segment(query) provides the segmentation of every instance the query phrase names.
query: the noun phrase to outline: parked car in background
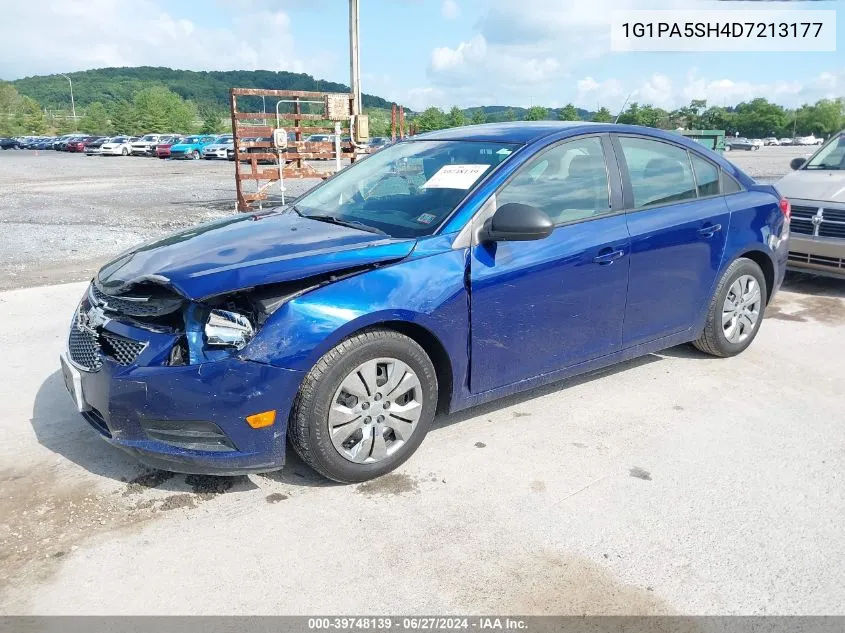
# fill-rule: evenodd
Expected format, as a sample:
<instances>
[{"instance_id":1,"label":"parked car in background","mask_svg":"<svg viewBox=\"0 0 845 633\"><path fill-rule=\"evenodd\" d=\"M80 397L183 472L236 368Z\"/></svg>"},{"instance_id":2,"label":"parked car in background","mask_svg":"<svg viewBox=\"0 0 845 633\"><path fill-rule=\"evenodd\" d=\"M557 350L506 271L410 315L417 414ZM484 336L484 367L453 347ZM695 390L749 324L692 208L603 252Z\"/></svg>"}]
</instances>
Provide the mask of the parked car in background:
<instances>
[{"instance_id":1,"label":"parked car in background","mask_svg":"<svg viewBox=\"0 0 845 633\"><path fill-rule=\"evenodd\" d=\"M75 133L60 137L53 147L55 149L58 151L67 151L67 147L70 142L83 139L88 136L85 134Z\"/></svg>"},{"instance_id":2,"label":"parked car in background","mask_svg":"<svg viewBox=\"0 0 845 633\"><path fill-rule=\"evenodd\" d=\"M778 138L774 137L768 137L762 140L765 146L777 146L781 145L780 141Z\"/></svg>"},{"instance_id":3,"label":"parked car in background","mask_svg":"<svg viewBox=\"0 0 845 633\"><path fill-rule=\"evenodd\" d=\"M278 151L273 144L275 140L271 137L252 137L254 138L243 139L240 152L248 154L269 154L278 155ZM276 162L277 158L269 158L265 156L256 160L260 164L268 164ZM249 162L245 158L242 162Z\"/></svg>"},{"instance_id":4,"label":"parked car in background","mask_svg":"<svg viewBox=\"0 0 845 633\"><path fill-rule=\"evenodd\" d=\"M760 146L756 145L748 139L743 137L733 137L725 139L725 151L738 150L744 150L746 151L759 150Z\"/></svg>"},{"instance_id":5,"label":"parked car in background","mask_svg":"<svg viewBox=\"0 0 845 633\"><path fill-rule=\"evenodd\" d=\"M76 153L83 153L87 144L88 143L96 140L97 137L93 136L88 136L84 137L70 139L66 144L64 151Z\"/></svg>"},{"instance_id":6,"label":"parked car in background","mask_svg":"<svg viewBox=\"0 0 845 633\"><path fill-rule=\"evenodd\" d=\"M170 158L176 159L181 158L200 159L203 148L208 145L214 142L216 136L206 135L195 135L183 138L179 143L173 144L170 148Z\"/></svg>"},{"instance_id":7,"label":"parked car in background","mask_svg":"<svg viewBox=\"0 0 845 633\"><path fill-rule=\"evenodd\" d=\"M307 142L334 142L334 135L330 134L313 134L304 139Z\"/></svg>"},{"instance_id":8,"label":"parked car in background","mask_svg":"<svg viewBox=\"0 0 845 633\"><path fill-rule=\"evenodd\" d=\"M31 149L42 150L47 150L52 149L56 139L55 137L48 137L43 139L42 139L31 145Z\"/></svg>"},{"instance_id":9,"label":"parked car in background","mask_svg":"<svg viewBox=\"0 0 845 633\"><path fill-rule=\"evenodd\" d=\"M202 151L203 158L208 159L227 159L229 151L234 149L233 136L230 134L218 136L211 144L205 146Z\"/></svg>"},{"instance_id":10,"label":"parked car in background","mask_svg":"<svg viewBox=\"0 0 845 633\"><path fill-rule=\"evenodd\" d=\"M798 270L845 279L845 130L834 136L808 159L797 157L790 162L793 171L776 183L778 190L791 199L793 211L790 242L789 267Z\"/></svg>"},{"instance_id":11,"label":"parked car in background","mask_svg":"<svg viewBox=\"0 0 845 633\"><path fill-rule=\"evenodd\" d=\"M181 142L183 138L181 135L171 135L173 136L163 137L155 147L155 154L158 158L165 159L170 157L170 149L173 145Z\"/></svg>"},{"instance_id":12,"label":"parked car in background","mask_svg":"<svg viewBox=\"0 0 845 633\"><path fill-rule=\"evenodd\" d=\"M6 137L2 137L0 140L0 147L2 150L17 149L19 148L20 144L16 139Z\"/></svg>"},{"instance_id":13,"label":"parked car in background","mask_svg":"<svg viewBox=\"0 0 845 633\"><path fill-rule=\"evenodd\" d=\"M127 156L131 154L131 149L132 137L124 136L111 137L110 139L102 144L100 150L100 154L104 156Z\"/></svg>"},{"instance_id":14,"label":"parked car in background","mask_svg":"<svg viewBox=\"0 0 845 633\"><path fill-rule=\"evenodd\" d=\"M793 145L793 139L785 137L780 139L780 145L785 146L789 146Z\"/></svg>"},{"instance_id":15,"label":"parked car in background","mask_svg":"<svg viewBox=\"0 0 845 633\"><path fill-rule=\"evenodd\" d=\"M376 151L385 147L391 144L391 139L387 137L372 137L367 144L371 151Z\"/></svg>"},{"instance_id":16,"label":"parked car in background","mask_svg":"<svg viewBox=\"0 0 845 633\"><path fill-rule=\"evenodd\" d=\"M754 139L751 139L751 143L757 147L759 148L765 146L764 140L757 138Z\"/></svg>"},{"instance_id":17,"label":"parked car in background","mask_svg":"<svg viewBox=\"0 0 845 633\"><path fill-rule=\"evenodd\" d=\"M796 138L793 144L797 145L806 146L820 145L824 143L824 139L813 136L815 135L810 135Z\"/></svg>"},{"instance_id":18,"label":"parked car in background","mask_svg":"<svg viewBox=\"0 0 845 633\"><path fill-rule=\"evenodd\" d=\"M713 356L735 356L751 345L782 281L787 259L790 203L771 185L757 183L724 158L673 132L634 126L546 122L486 124L427 133L392 145L340 172L283 208L222 218L124 252L97 272L70 320L68 346L60 361L65 383L78 410L103 439L153 467L181 472L213 474L266 471L283 468L287 440L307 464L328 478L343 482L367 481L395 469L418 449L438 412L456 411L686 342Z\"/></svg>"},{"instance_id":19,"label":"parked car in background","mask_svg":"<svg viewBox=\"0 0 845 633\"><path fill-rule=\"evenodd\" d=\"M147 134L132 142L130 151L132 155L147 156L153 156L155 153L155 149L158 143L160 143L162 138L169 135L159 134Z\"/></svg>"},{"instance_id":20,"label":"parked car in background","mask_svg":"<svg viewBox=\"0 0 845 633\"><path fill-rule=\"evenodd\" d=\"M85 147L85 154L89 156L101 154L101 147L104 143L109 141L111 139L108 137L98 137L93 140L87 143Z\"/></svg>"}]
</instances>

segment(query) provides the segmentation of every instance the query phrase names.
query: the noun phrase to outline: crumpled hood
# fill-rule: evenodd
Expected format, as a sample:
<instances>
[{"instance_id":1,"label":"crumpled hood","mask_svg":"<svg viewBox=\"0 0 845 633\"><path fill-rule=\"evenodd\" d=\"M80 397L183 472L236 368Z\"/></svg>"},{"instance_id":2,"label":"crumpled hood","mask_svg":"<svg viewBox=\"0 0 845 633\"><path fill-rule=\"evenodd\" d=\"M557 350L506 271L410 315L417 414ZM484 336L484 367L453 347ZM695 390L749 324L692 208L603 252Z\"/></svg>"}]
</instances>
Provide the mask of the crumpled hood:
<instances>
[{"instance_id":1,"label":"crumpled hood","mask_svg":"<svg viewBox=\"0 0 845 633\"><path fill-rule=\"evenodd\" d=\"M845 203L845 171L829 170L802 170L789 173L779 181L775 185L780 193L788 198L828 202Z\"/></svg>"},{"instance_id":2,"label":"crumpled hood","mask_svg":"<svg viewBox=\"0 0 845 633\"><path fill-rule=\"evenodd\" d=\"M241 214L201 225L143 244L120 255L101 269L97 277L105 291L116 294L128 291L132 285L145 281L151 281L167 285L191 299L199 299L260 285L289 281L380 262L394 261L406 257L413 249L416 239L400 239L300 217L292 212L275 210L261 214Z\"/></svg>"}]
</instances>

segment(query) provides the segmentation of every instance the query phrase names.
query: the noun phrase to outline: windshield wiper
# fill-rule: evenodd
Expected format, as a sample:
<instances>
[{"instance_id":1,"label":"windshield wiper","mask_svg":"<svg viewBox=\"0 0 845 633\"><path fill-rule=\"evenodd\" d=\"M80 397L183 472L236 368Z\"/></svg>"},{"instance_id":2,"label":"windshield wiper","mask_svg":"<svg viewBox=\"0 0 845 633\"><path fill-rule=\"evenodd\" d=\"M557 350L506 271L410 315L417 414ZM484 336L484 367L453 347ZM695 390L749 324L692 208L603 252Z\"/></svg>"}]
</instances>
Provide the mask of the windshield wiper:
<instances>
[{"instance_id":1,"label":"windshield wiper","mask_svg":"<svg viewBox=\"0 0 845 633\"><path fill-rule=\"evenodd\" d=\"M382 235L388 235L385 231L353 220L342 220L333 216L317 214L310 215L304 215L300 213L301 217L348 227Z\"/></svg>"}]
</instances>

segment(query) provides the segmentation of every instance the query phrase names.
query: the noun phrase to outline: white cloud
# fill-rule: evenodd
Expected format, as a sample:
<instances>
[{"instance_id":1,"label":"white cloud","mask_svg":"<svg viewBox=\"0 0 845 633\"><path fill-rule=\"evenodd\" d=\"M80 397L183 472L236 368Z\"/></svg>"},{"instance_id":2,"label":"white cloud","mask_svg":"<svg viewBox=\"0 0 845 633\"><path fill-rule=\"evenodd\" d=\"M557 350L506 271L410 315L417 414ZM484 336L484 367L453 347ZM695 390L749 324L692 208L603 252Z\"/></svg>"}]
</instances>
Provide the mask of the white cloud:
<instances>
[{"instance_id":1,"label":"white cloud","mask_svg":"<svg viewBox=\"0 0 845 633\"><path fill-rule=\"evenodd\" d=\"M455 0L443 0L441 6L441 12L444 18L452 20L457 18L460 13L460 8Z\"/></svg>"},{"instance_id":2,"label":"white cloud","mask_svg":"<svg viewBox=\"0 0 845 633\"><path fill-rule=\"evenodd\" d=\"M730 106L759 97L787 106L793 107L824 98L836 98L841 96L845 82L845 66L837 71L824 71L815 76L808 76L801 80L766 82L757 82L724 78L708 78L699 76L697 69L693 69L680 81L674 81L665 74L655 73L643 81L627 83L615 78L598 81L589 75L577 81L577 105L592 109L598 102L609 107L614 104L620 107L626 96L631 93L631 100L671 110L687 104L696 99L705 99L709 106Z\"/></svg>"},{"instance_id":3,"label":"white cloud","mask_svg":"<svg viewBox=\"0 0 845 633\"><path fill-rule=\"evenodd\" d=\"M148 65L200 70L255 69L302 71L323 75L330 73L334 60L327 54L304 57L297 56L291 22L287 13L273 7L273 3L241 0L243 12L225 26L208 28L192 20L175 16L155 0L134 0L130 2L115 2L111 0L87 0L83 2L68 2L64 0L42 0L42 2L12 2L5 6L3 19L0 23L0 77L10 79L22 76L99 67ZM27 25L37 25L37 38Z\"/></svg>"}]
</instances>

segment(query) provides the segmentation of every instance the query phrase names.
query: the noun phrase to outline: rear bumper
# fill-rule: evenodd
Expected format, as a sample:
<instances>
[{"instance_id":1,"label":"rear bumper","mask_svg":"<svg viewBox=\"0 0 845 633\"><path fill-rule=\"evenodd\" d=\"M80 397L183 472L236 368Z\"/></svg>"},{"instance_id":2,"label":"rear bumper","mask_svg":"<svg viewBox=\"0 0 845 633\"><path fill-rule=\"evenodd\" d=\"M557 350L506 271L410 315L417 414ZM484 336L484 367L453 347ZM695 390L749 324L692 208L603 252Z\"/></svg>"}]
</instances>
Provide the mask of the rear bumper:
<instances>
[{"instance_id":1,"label":"rear bumper","mask_svg":"<svg viewBox=\"0 0 845 633\"><path fill-rule=\"evenodd\" d=\"M845 240L833 238L815 237L792 233L790 240L788 266L790 270L799 271L845 279Z\"/></svg>"},{"instance_id":2,"label":"rear bumper","mask_svg":"<svg viewBox=\"0 0 845 633\"><path fill-rule=\"evenodd\" d=\"M218 361L186 366L123 366L102 355L102 366L94 372L73 364L80 376L84 404L82 416L108 442L152 467L181 473L225 475L272 471L283 467L288 416L303 373L232 357ZM255 429L248 425L245 417L269 410L276 410L276 420L271 426ZM138 360L159 356L156 348L169 346L172 342L159 335L152 339Z\"/></svg>"}]
</instances>

